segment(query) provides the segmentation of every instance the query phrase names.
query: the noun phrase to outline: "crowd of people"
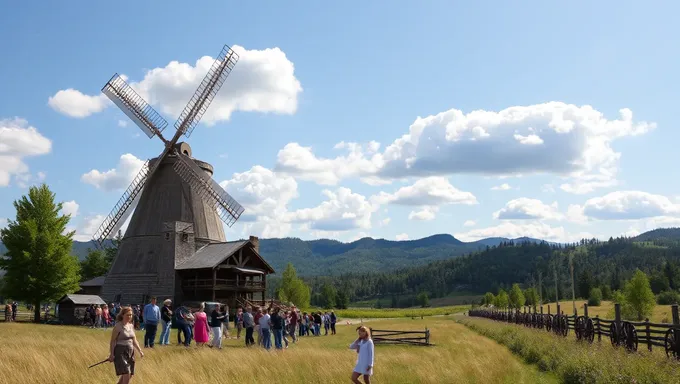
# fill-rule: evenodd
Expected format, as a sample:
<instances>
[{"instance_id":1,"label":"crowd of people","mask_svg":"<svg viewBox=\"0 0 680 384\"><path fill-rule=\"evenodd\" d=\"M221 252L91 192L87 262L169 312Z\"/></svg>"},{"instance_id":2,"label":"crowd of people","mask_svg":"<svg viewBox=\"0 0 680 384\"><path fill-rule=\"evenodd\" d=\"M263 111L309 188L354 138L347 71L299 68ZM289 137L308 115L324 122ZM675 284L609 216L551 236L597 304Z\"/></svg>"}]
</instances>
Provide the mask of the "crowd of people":
<instances>
[{"instance_id":1,"label":"crowd of people","mask_svg":"<svg viewBox=\"0 0 680 384\"><path fill-rule=\"evenodd\" d=\"M221 349L223 338L229 338L229 308L225 306L215 306L209 309L204 302L195 310L182 306L173 308L171 299L164 300L162 307L158 306L155 297L142 308L113 306L112 309L93 307L95 323L99 322L114 326L111 338L109 361L113 362L116 373L120 378L119 383L128 384L134 374L135 360L135 349L142 358L144 353L136 338L135 329L139 328L144 329L144 348L154 348L157 331L160 327L159 345L169 345L170 331L173 326L177 329L177 345L190 346L193 339L197 346L205 346ZM243 333L246 347L259 346L267 350L272 349L272 337L274 341L274 349L281 350L287 348L290 343L296 343L299 337L311 336L321 336L323 326L324 335L335 335L337 318L334 312L302 312L294 306L290 308L283 308L275 306L263 307L255 307L237 308L233 320L236 339L240 339ZM357 328L359 337L349 347L357 352L357 362L351 377L353 383L359 383L358 378L363 376L365 382L369 384L373 366L374 348L369 329L364 326ZM108 323L107 319L116 319L112 324ZM134 320L139 318L139 324Z\"/></svg>"}]
</instances>

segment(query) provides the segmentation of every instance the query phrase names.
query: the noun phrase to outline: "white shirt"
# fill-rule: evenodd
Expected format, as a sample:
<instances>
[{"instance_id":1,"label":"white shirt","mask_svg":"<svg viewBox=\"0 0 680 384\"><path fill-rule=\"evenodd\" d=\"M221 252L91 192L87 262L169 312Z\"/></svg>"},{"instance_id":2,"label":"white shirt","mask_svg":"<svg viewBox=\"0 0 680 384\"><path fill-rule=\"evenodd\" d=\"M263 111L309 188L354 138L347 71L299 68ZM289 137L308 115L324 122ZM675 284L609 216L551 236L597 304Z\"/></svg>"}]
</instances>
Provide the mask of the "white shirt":
<instances>
[{"instance_id":1,"label":"white shirt","mask_svg":"<svg viewBox=\"0 0 680 384\"><path fill-rule=\"evenodd\" d=\"M259 320L259 322L258 322L261 329L269 329L270 327L269 323L270 319L270 315L268 314L264 314Z\"/></svg>"},{"instance_id":2,"label":"white shirt","mask_svg":"<svg viewBox=\"0 0 680 384\"><path fill-rule=\"evenodd\" d=\"M352 349L359 349L356 366L353 371L364 375L372 375L372 370L367 370L368 366L373 367L374 363L374 345L372 339L362 340L358 342L356 341L351 344L349 348Z\"/></svg>"}]
</instances>

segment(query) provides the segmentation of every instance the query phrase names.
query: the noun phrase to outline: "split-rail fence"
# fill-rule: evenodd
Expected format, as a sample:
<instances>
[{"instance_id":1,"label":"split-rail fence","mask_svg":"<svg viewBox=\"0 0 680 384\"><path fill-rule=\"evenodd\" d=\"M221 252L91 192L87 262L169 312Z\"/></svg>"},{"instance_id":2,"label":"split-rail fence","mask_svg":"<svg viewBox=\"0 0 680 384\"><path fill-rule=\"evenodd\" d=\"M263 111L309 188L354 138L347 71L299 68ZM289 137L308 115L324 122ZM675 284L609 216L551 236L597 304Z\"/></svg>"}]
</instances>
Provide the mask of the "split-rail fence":
<instances>
[{"instance_id":1,"label":"split-rail fence","mask_svg":"<svg viewBox=\"0 0 680 384\"><path fill-rule=\"evenodd\" d=\"M425 331L411 331L389 330L382 330L370 328L372 339L375 344L402 344L426 346L431 346L430 339L430 331L426 327Z\"/></svg>"}]
</instances>

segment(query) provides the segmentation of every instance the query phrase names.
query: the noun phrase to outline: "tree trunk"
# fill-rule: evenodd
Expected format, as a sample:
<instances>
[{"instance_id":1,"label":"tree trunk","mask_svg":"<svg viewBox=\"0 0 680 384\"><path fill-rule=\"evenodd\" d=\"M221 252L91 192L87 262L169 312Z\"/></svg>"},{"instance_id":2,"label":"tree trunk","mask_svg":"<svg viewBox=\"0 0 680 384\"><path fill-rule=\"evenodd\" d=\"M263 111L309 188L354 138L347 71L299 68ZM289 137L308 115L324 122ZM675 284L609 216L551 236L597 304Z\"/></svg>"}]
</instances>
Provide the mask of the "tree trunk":
<instances>
[{"instance_id":1,"label":"tree trunk","mask_svg":"<svg viewBox=\"0 0 680 384\"><path fill-rule=\"evenodd\" d=\"M36 301L36 302L34 305L34 323L40 323L40 301Z\"/></svg>"}]
</instances>

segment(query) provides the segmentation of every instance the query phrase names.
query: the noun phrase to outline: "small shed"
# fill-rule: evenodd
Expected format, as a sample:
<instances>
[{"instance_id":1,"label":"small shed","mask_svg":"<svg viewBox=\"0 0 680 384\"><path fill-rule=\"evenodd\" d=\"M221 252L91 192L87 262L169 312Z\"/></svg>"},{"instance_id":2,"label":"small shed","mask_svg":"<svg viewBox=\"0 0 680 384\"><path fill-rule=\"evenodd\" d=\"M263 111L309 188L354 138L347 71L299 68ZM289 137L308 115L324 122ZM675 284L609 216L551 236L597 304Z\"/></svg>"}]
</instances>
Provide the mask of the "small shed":
<instances>
[{"instance_id":1,"label":"small shed","mask_svg":"<svg viewBox=\"0 0 680 384\"><path fill-rule=\"evenodd\" d=\"M91 305L104 305L106 304L98 295L67 294L57 301L57 315L62 324L71 325L79 325L83 324L86 309Z\"/></svg>"},{"instance_id":2,"label":"small shed","mask_svg":"<svg viewBox=\"0 0 680 384\"><path fill-rule=\"evenodd\" d=\"M89 295L97 295L97 296L101 294L101 289L104 283L106 276L99 276L89 280L88 280L79 284L80 290L76 294Z\"/></svg>"}]
</instances>

